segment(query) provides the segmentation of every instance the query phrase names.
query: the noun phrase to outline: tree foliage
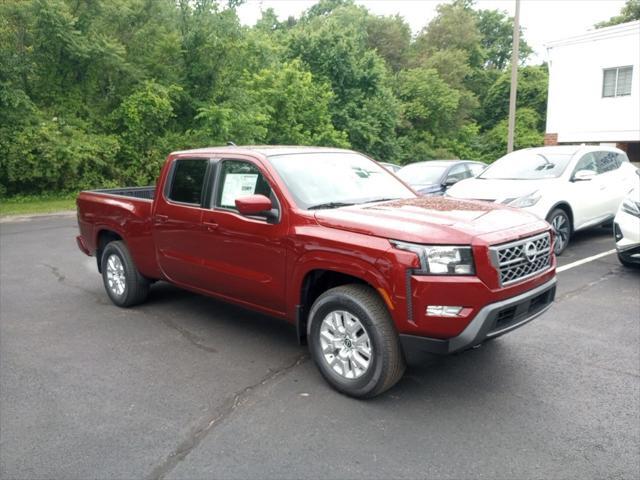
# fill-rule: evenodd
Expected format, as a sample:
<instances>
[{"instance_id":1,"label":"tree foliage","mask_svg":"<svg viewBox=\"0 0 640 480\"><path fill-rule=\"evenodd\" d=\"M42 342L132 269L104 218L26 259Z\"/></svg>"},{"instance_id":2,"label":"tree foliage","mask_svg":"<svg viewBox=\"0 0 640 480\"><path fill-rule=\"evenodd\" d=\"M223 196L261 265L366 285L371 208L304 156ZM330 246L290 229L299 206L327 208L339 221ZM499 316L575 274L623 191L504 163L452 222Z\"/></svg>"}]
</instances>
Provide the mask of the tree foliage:
<instances>
[{"instance_id":1,"label":"tree foliage","mask_svg":"<svg viewBox=\"0 0 640 480\"><path fill-rule=\"evenodd\" d=\"M600 22L595 25L596 28L601 28L616 25L633 21L640 20L640 0L627 0L625 4L621 10L619 15L613 17L606 21Z\"/></svg>"},{"instance_id":2,"label":"tree foliage","mask_svg":"<svg viewBox=\"0 0 640 480\"><path fill-rule=\"evenodd\" d=\"M483 158L490 161L504 152L506 108L509 90L507 70L510 62L513 20L502 11L476 10L472 0L458 0L438 6L437 14L414 39L407 21L398 16L375 16L352 0L320 0L299 18L279 19L273 10L267 9L254 27L242 26L235 9L243 0L2 0L0 8L0 196L65 191L114 185L153 183L166 154L173 150L234 142L238 144L311 144L354 148L381 160L407 162L440 157ZM522 66L518 100L517 146L540 143L546 104L546 68ZM521 46L521 63L532 52L523 39ZM625 15L632 15L638 0L630 0Z\"/></svg>"}]
</instances>

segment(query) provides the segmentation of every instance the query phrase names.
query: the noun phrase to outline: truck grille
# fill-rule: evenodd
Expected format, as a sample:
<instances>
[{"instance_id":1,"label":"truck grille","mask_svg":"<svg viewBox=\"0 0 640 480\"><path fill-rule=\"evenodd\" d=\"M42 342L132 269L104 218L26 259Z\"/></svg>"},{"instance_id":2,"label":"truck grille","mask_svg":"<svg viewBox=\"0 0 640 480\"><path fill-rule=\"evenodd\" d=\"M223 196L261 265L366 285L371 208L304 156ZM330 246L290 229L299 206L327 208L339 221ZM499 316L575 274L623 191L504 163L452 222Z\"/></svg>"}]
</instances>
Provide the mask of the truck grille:
<instances>
[{"instance_id":1,"label":"truck grille","mask_svg":"<svg viewBox=\"0 0 640 480\"><path fill-rule=\"evenodd\" d=\"M494 265L500 274L500 282L503 287L523 280L548 269L551 264L551 240L549 232L545 233L506 244L490 247L491 259Z\"/></svg>"}]
</instances>

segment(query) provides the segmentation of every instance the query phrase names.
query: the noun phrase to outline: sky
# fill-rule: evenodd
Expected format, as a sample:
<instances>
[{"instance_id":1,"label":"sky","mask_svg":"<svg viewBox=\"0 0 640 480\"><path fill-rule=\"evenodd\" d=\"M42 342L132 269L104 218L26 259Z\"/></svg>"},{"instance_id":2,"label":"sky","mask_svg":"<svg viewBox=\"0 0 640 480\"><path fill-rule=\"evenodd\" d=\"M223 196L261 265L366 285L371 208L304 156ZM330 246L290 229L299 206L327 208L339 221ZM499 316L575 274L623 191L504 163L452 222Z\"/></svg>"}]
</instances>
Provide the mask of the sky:
<instances>
[{"instance_id":1,"label":"sky","mask_svg":"<svg viewBox=\"0 0 640 480\"><path fill-rule=\"evenodd\" d=\"M595 23L606 20L619 13L625 2L624 0L521 0L520 15L526 41L535 51L528 63L536 64L546 60L545 44L557 40L583 33L592 28ZM419 32L436 14L436 6L441 3L447 3L447 0L359 0L355 2L366 7L375 15L401 15L410 25L414 33ZM297 17L317 1L311 0L248 0L238 10L239 17L244 25L253 25L260 16L261 11L272 7L281 21L291 16ZM512 17L515 12L515 0L476 0L476 9L493 9L506 10Z\"/></svg>"}]
</instances>

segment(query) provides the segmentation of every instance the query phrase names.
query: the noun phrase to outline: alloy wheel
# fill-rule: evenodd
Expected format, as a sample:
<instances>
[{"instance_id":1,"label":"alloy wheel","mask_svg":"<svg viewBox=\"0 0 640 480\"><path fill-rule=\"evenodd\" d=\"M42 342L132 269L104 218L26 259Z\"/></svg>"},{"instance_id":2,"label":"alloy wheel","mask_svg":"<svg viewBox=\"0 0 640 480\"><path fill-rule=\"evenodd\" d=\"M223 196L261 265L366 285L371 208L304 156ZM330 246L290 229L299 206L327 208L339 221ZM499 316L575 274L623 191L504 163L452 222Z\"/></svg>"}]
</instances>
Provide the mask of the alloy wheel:
<instances>
[{"instance_id":1,"label":"alloy wheel","mask_svg":"<svg viewBox=\"0 0 640 480\"><path fill-rule=\"evenodd\" d=\"M364 326L357 317L346 311L331 311L323 320L320 327L320 344L323 358L327 365L336 373L346 379L357 379L366 373L370 366L373 358L373 350L369 336Z\"/></svg>"},{"instance_id":2,"label":"alloy wheel","mask_svg":"<svg viewBox=\"0 0 640 480\"><path fill-rule=\"evenodd\" d=\"M551 222L553 228L556 235L554 250L554 254L558 254L562 252L566 246L569 240L570 232L570 227L568 219L565 214L559 214L554 216Z\"/></svg>"},{"instance_id":3,"label":"alloy wheel","mask_svg":"<svg viewBox=\"0 0 640 480\"><path fill-rule=\"evenodd\" d=\"M108 286L112 293L118 296L122 296L124 294L126 287L126 278L122 262L119 256L115 254L111 254L107 260L107 278Z\"/></svg>"}]
</instances>

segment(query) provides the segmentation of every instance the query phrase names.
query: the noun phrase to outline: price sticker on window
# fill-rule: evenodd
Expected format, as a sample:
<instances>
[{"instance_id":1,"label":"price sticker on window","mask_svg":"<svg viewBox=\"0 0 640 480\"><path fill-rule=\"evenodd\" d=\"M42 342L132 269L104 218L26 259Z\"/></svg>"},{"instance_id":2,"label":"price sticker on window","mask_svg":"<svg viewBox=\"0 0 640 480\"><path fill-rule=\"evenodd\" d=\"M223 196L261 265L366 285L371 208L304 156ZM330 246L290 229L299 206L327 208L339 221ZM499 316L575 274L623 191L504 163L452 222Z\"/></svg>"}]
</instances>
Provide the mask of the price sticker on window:
<instances>
[{"instance_id":1,"label":"price sticker on window","mask_svg":"<svg viewBox=\"0 0 640 480\"><path fill-rule=\"evenodd\" d=\"M258 174L240 174L228 173L225 177L221 201L221 206L231 208L235 208L235 199L246 196L253 195L255 192L258 176Z\"/></svg>"}]
</instances>

